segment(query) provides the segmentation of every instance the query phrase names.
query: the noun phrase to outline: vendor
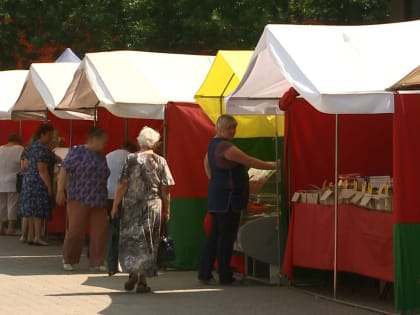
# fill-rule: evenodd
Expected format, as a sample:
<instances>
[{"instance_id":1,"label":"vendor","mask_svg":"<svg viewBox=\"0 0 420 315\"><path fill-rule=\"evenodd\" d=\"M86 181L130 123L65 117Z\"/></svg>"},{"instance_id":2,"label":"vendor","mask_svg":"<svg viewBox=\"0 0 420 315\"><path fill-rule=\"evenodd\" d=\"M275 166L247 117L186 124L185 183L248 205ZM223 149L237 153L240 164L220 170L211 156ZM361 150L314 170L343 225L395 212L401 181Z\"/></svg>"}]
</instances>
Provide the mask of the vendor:
<instances>
[{"instance_id":1,"label":"vendor","mask_svg":"<svg viewBox=\"0 0 420 315\"><path fill-rule=\"evenodd\" d=\"M216 125L216 135L210 142L204 162L205 171L210 180L208 191L208 210L212 217L212 229L206 241L200 265L198 277L200 281L206 284L212 284L214 280L212 274L214 264L217 257L220 283L226 285L232 284L235 280L230 265L233 248L237 235L241 211L246 209L249 197L249 180L247 167L252 167L258 169L273 170L277 168L280 162L266 162L247 155L233 144L232 140L236 132L237 122L233 116L227 115L221 115L218 119Z\"/></svg>"}]
</instances>

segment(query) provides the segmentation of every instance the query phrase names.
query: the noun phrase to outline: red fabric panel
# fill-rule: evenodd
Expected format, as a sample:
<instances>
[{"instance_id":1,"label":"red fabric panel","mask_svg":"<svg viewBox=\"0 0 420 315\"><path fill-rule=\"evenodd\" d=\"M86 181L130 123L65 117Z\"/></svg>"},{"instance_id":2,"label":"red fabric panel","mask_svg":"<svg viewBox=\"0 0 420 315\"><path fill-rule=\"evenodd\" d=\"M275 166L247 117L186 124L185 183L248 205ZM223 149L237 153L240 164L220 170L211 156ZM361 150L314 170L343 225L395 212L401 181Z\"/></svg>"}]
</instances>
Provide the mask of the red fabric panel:
<instances>
[{"instance_id":1,"label":"red fabric panel","mask_svg":"<svg viewBox=\"0 0 420 315\"><path fill-rule=\"evenodd\" d=\"M121 148L124 142L128 140L132 141L133 143L137 143L136 139L140 131L144 126L148 126L160 132L163 137L163 120L139 119L128 119L115 116L107 110L103 108L98 108L98 127L100 127L107 131L109 137L107 146L105 150L106 153L110 152L117 149ZM128 138L126 137L128 134Z\"/></svg>"},{"instance_id":2,"label":"red fabric panel","mask_svg":"<svg viewBox=\"0 0 420 315\"><path fill-rule=\"evenodd\" d=\"M107 131L108 135L108 143L106 149L105 148L106 153L113 151L113 150L121 148L122 144L126 141L126 135L125 118L120 118L115 116L107 110L101 107L98 111L98 119L97 126L102 128Z\"/></svg>"},{"instance_id":3,"label":"red fabric panel","mask_svg":"<svg viewBox=\"0 0 420 315\"><path fill-rule=\"evenodd\" d=\"M285 148L285 152L289 151L289 159L286 158L288 165L291 187L291 194L298 190L304 189L308 189L310 184L321 185L325 179L332 180L334 176L334 116L323 114L317 111L303 99L296 99L286 112L287 131L285 144L289 146Z\"/></svg>"},{"instance_id":4,"label":"red fabric panel","mask_svg":"<svg viewBox=\"0 0 420 315\"><path fill-rule=\"evenodd\" d=\"M419 139L420 129L419 119L420 115L420 95L396 94L395 99L394 130L394 170L395 174L394 179L394 218L396 223L420 223L420 204L419 191L420 157L420 143Z\"/></svg>"},{"instance_id":5,"label":"red fabric panel","mask_svg":"<svg viewBox=\"0 0 420 315\"><path fill-rule=\"evenodd\" d=\"M352 272L393 282L394 276L393 249L393 221L392 214L368 210L350 205L340 205L338 221L338 248L337 267L339 271ZM293 280L293 266L329 270L333 270L334 252L334 207L308 204L294 204L291 223L283 266L283 270L289 278Z\"/></svg>"},{"instance_id":6,"label":"red fabric panel","mask_svg":"<svg viewBox=\"0 0 420 315\"><path fill-rule=\"evenodd\" d=\"M52 219L49 221L47 221L47 229L48 233L55 234L57 234L64 233L66 229L66 208L64 207L60 207L56 206L53 210L52 215Z\"/></svg>"},{"instance_id":7,"label":"red fabric panel","mask_svg":"<svg viewBox=\"0 0 420 315\"><path fill-rule=\"evenodd\" d=\"M335 154L335 115L322 114L302 99L296 99L292 105L286 113L286 138L285 143L286 161L286 168L290 170L291 194L298 190L310 188L310 184L321 186L324 180L334 182ZM376 175L393 175L392 154L393 150L392 139L392 115L339 115L339 174L359 173L363 176Z\"/></svg>"},{"instance_id":8,"label":"red fabric panel","mask_svg":"<svg viewBox=\"0 0 420 315\"><path fill-rule=\"evenodd\" d=\"M393 236L393 216L389 213L371 211L361 208L348 205L340 205L339 209L338 224L338 266L339 270L347 271L389 281L394 281Z\"/></svg>"},{"instance_id":9,"label":"red fabric panel","mask_svg":"<svg viewBox=\"0 0 420 315\"><path fill-rule=\"evenodd\" d=\"M172 190L171 195L176 198L184 198L188 197L201 198L207 198L207 193L208 180L205 174L203 166L203 162L207 149L209 141L215 134L214 125L207 116L197 104L187 103L169 103L167 109L167 157L168 163L173 173L176 184Z\"/></svg>"},{"instance_id":10,"label":"red fabric panel","mask_svg":"<svg viewBox=\"0 0 420 315\"><path fill-rule=\"evenodd\" d=\"M10 134L19 134L19 122L17 121L4 120L0 120L0 145L7 143L8 138Z\"/></svg>"},{"instance_id":11,"label":"red fabric panel","mask_svg":"<svg viewBox=\"0 0 420 315\"><path fill-rule=\"evenodd\" d=\"M42 123L41 121L36 121L24 120L21 122L22 126L22 132L21 136L22 136L23 145L29 145L33 134L36 130Z\"/></svg>"}]
</instances>

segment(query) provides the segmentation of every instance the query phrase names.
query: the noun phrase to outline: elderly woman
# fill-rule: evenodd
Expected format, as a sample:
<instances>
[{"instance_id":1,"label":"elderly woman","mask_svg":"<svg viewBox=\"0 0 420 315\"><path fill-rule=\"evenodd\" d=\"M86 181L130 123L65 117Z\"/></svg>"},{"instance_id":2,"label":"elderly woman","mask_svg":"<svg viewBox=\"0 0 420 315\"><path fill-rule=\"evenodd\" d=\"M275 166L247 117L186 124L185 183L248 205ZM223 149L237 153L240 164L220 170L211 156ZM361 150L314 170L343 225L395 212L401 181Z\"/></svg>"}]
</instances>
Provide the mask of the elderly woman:
<instances>
[{"instance_id":1,"label":"elderly woman","mask_svg":"<svg viewBox=\"0 0 420 315\"><path fill-rule=\"evenodd\" d=\"M205 170L210 180L208 190L208 210L212 218L212 228L206 242L201 260L198 277L204 284L213 284L214 280L212 274L213 267L217 257L218 262L219 280L222 285L229 285L235 282L230 264L233 248L237 235L241 211L246 209L249 197L249 180L247 168L251 167L259 169L274 170L280 162L266 162L247 155L233 144L232 140L236 132L237 122L234 117L227 115L221 115L218 119L216 125L216 136L210 142L204 162Z\"/></svg>"},{"instance_id":2,"label":"elderly woman","mask_svg":"<svg viewBox=\"0 0 420 315\"><path fill-rule=\"evenodd\" d=\"M107 182L110 172L103 152L107 142L107 135L103 129L94 127L90 130L87 143L86 144L73 147L63 161L58 178L57 191L57 203L62 206L68 199L68 221L69 225L65 237L63 251L63 267L65 271L70 271L74 270L74 265L79 263L84 244L87 225L89 222L90 232L90 252L89 262L91 271L97 271L104 272L107 270L104 264L106 249L107 235L108 227L106 205L107 205ZM69 178L68 193L66 198L65 189L68 176Z\"/></svg>"},{"instance_id":3,"label":"elderly woman","mask_svg":"<svg viewBox=\"0 0 420 315\"><path fill-rule=\"evenodd\" d=\"M55 161L48 146L53 139L54 128L48 124L43 124L38 127L33 136L33 144L25 151L25 157L27 160L27 168L24 173L23 178L22 190L20 196L20 215L33 223L34 229L34 236L33 240L28 239L28 243L36 245L49 245L42 238L42 229L44 220L50 218L52 209L53 202L52 177L50 172L51 166L53 166ZM22 235L24 239L27 236Z\"/></svg>"},{"instance_id":4,"label":"elderly woman","mask_svg":"<svg viewBox=\"0 0 420 315\"><path fill-rule=\"evenodd\" d=\"M130 292L137 284L136 293L142 293L151 292L147 282L147 277L152 277L157 275L156 259L160 236L161 216L167 221L170 215L170 186L175 184L165 158L154 153L153 149L160 137L159 133L149 127L145 127L141 131L137 139L140 146L140 152L129 155L123 167L115 197L112 212L113 217L118 216L118 205L123 201L121 209L119 258L123 272L129 273L129 279L125 284L125 289Z\"/></svg>"}]
</instances>

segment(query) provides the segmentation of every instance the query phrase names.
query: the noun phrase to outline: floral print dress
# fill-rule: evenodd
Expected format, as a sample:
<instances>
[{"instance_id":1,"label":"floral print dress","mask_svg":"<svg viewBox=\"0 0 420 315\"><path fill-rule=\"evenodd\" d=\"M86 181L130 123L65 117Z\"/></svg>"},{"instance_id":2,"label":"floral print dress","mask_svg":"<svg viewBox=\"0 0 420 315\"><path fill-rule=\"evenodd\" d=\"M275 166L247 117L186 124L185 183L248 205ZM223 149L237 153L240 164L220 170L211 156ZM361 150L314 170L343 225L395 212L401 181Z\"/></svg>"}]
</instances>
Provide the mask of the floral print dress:
<instances>
[{"instance_id":1,"label":"floral print dress","mask_svg":"<svg viewBox=\"0 0 420 315\"><path fill-rule=\"evenodd\" d=\"M35 141L23 154L23 157L28 159L29 163L28 168L24 173L23 178L22 190L20 196L20 209L19 214L24 217L36 217L48 219L51 219L53 201L52 197L48 195L48 189L41 177L38 168L38 163L47 163L50 176L54 166L55 158L50 149L39 141Z\"/></svg>"},{"instance_id":2,"label":"floral print dress","mask_svg":"<svg viewBox=\"0 0 420 315\"><path fill-rule=\"evenodd\" d=\"M156 263L160 234L162 203L160 192L160 186L170 186L175 184L167 163L164 158L154 153L136 153L128 155L122 170L120 178L120 182L128 182L128 188L123 199L121 217L121 223L119 254L120 263L123 271L129 273L135 273L142 274L148 277L156 276Z\"/></svg>"}]
</instances>

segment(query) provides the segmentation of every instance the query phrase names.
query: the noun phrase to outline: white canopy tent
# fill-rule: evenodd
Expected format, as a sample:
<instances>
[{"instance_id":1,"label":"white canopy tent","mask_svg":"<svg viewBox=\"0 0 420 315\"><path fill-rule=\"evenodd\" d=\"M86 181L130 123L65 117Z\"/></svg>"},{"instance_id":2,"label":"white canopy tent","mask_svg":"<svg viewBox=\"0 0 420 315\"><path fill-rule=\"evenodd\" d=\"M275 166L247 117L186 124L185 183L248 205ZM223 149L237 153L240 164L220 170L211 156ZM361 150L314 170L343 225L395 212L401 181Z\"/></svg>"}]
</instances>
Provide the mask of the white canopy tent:
<instances>
[{"instance_id":1,"label":"white canopy tent","mask_svg":"<svg viewBox=\"0 0 420 315\"><path fill-rule=\"evenodd\" d=\"M28 74L28 70L11 70L9 71L1 71L0 74L0 119L7 120L11 120L11 112L14 105L19 96Z\"/></svg>"},{"instance_id":2,"label":"white canopy tent","mask_svg":"<svg viewBox=\"0 0 420 315\"><path fill-rule=\"evenodd\" d=\"M66 48L63 53L59 56L55 62L59 63L66 62L77 62L77 63L81 62L81 60L70 48Z\"/></svg>"},{"instance_id":3,"label":"white canopy tent","mask_svg":"<svg viewBox=\"0 0 420 315\"><path fill-rule=\"evenodd\" d=\"M42 120L46 119L47 111L50 111L60 118L65 119L86 119L93 120L92 116L80 113L62 111L58 112L54 110L59 101L63 98L64 94L68 87L79 64L76 62L65 62L57 63L33 63L30 67L27 77L19 97L12 109L12 119L27 119Z\"/></svg>"},{"instance_id":4,"label":"white canopy tent","mask_svg":"<svg viewBox=\"0 0 420 315\"><path fill-rule=\"evenodd\" d=\"M111 52L88 53L80 65L63 99L56 109L82 111L91 113L99 106L105 107L116 116L127 118L137 118L164 119L166 104L171 101L194 102L194 96L207 74L215 57L190 55L157 53L133 51L115 51Z\"/></svg>"},{"instance_id":5,"label":"white canopy tent","mask_svg":"<svg viewBox=\"0 0 420 315\"><path fill-rule=\"evenodd\" d=\"M226 98L227 111L232 114L264 114L278 106L278 101L290 87L295 88L303 98L318 110L325 113L355 114L360 113L392 113L394 109L394 100L393 93L387 90L419 66L420 42L416 39L420 32L420 20L410 22L364 26L322 26L288 25L267 25L260 39L245 75L236 90Z\"/></svg>"}]
</instances>

